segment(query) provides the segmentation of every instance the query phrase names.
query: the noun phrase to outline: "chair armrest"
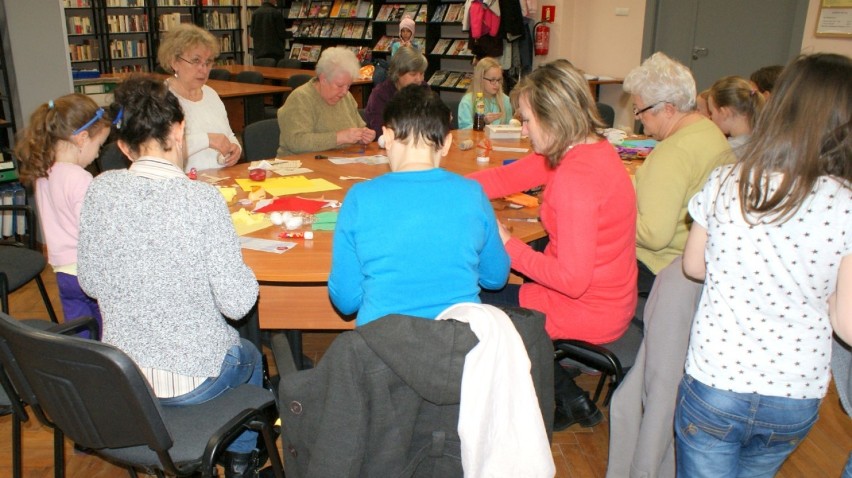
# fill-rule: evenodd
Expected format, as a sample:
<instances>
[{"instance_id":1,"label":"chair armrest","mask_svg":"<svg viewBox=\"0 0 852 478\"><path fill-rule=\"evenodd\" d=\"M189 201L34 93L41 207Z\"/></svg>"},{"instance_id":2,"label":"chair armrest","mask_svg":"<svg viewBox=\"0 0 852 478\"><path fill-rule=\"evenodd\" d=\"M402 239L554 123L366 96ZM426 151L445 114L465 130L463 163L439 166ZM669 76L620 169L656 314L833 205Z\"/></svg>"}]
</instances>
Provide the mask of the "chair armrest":
<instances>
[{"instance_id":1,"label":"chair armrest","mask_svg":"<svg viewBox=\"0 0 852 478\"><path fill-rule=\"evenodd\" d=\"M83 317L55 325L47 330L47 331L58 334L69 335L75 334L85 329L89 331L89 337L99 337L99 327L97 321L92 317Z\"/></svg>"}]
</instances>

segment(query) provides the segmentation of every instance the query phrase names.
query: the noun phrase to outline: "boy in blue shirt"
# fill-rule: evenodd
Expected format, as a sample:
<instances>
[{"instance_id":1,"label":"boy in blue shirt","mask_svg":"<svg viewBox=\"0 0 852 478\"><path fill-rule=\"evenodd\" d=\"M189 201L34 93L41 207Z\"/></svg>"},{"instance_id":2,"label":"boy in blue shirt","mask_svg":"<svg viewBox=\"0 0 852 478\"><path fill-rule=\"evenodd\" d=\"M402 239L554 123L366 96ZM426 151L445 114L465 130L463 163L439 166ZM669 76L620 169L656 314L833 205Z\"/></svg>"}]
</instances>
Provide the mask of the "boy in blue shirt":
<instances>
[{"instance_id":1,"label":"boy in blue shirt","mask_svg":"<svg viewBox=\"0 0 852 478\"><path fill-rule=\"evenodd\" d=\"M478 183L438 167L453 142L449 132L450 112L437 95L414 84L403 89L388 103L384 113L383 131L391 172L352 187L341 208L334 236L331 271L328 284L331 301L344 315L357 312L356 325L360 326L388 314L399 313L432 319L447 307L460 302L479 302L480 288L500 289L506 282L511 264L502 244L492 206Z\"/></svg>"}]
</instances>

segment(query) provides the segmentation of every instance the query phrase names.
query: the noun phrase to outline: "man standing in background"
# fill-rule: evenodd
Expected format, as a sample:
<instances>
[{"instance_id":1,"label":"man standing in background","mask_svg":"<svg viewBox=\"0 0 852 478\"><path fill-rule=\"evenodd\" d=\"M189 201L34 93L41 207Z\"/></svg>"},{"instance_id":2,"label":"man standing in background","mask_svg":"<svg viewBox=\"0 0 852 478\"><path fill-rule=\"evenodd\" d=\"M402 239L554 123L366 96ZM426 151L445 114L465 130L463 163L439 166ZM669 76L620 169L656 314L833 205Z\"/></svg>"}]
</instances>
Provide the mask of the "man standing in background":
<instances>
[{"instance_id":1,"label":"man standing in background","mask_svg":"<svg viewBox=\"0 0 852 478\"><path fill-rule=\"evenodd\" d=\"M284 17L282 11L276 7L277 0L264 0L262 4L253 14L251 20L251 36L253 40L253 54L255 59L264 58L274 58L276 62L285 57L285 34L286 27Z\"/></svg>"}]
</instances>

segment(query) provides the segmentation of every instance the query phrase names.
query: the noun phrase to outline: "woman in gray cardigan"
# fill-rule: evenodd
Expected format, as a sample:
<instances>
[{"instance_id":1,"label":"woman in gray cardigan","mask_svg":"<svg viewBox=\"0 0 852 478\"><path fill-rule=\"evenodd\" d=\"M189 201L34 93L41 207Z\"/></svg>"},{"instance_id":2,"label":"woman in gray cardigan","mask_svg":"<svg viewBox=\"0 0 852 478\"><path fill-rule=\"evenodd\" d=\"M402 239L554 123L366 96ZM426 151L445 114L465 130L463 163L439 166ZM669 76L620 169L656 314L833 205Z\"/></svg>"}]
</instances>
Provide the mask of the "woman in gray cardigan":
<instances>
[{"instance_id":1,"label":"woman in gray cardigan","mask_svg":"<svg viewBox=\"0 0 852 478\"><path fill-rule=\"evenodd\" d=\"M88 190L82 207L78 263L80 285L90 296L98 300L103 314L103 341L122 349L137 363L163 405L178 406L205 402L242 383L262 385L262 358L256 347L241 337L225 318L240 319L252 309L259 290L253 272L245 265L225 201L213 186L188 179L184 172L184 116L178 101L162 81L140 77L125 80L115 91L114 118L118 147L134 162L128 170L112 170L97 177ZM256 432L245 432L228 446L226 476L245 476L256 463Z\"/></svg>"}]
</instances>

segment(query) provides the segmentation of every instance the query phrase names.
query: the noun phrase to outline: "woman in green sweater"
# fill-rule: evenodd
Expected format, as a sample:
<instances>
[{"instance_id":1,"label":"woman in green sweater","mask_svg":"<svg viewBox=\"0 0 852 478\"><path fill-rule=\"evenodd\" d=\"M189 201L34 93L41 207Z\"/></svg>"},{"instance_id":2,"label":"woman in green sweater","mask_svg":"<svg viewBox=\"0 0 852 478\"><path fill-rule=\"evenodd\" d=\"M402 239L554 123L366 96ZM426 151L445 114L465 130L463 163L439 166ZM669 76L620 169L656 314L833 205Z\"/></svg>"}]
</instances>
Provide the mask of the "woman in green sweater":
<instances>
[{"instance_id":1,"label":"woman in green sweater","mask_svg":"<svg viewBox=\"0 0 852 478\"><path fill-rule=\"evenodd\" d=\"M375 131L367 127L359 113L357 103L349 91L350 84L358 78L360 66L356 57L350 50L338 47L331 47L323 51L316 67L316 77L292 91L277 114L280 130L279 147L276 155L281 156L301 153L328 150L339 146L358 143L367 144L375 139Z\"/></svg>"},{"instance_id":2,"label":"woman in green sweater","mask_svg":"<svg viewBox=\"0 0 852 478\"><path fill-rule=\"evenodd\" d=\"M640 297L647 297L657 273L683 252L690 222L687 207L689 201L702 187L713 169L734 159L725 136L713 122L696 111L696 85L691 71L685 66L658 51L629 73L624 79L624 90L632 95L634 116L643 123L645 134L660 141L635 174L638 211L636 233L637 258L639 271L638 286Z\"/></svg>"}]
</instances>

